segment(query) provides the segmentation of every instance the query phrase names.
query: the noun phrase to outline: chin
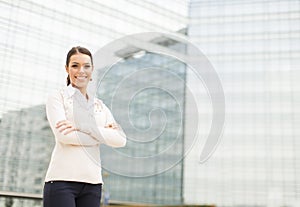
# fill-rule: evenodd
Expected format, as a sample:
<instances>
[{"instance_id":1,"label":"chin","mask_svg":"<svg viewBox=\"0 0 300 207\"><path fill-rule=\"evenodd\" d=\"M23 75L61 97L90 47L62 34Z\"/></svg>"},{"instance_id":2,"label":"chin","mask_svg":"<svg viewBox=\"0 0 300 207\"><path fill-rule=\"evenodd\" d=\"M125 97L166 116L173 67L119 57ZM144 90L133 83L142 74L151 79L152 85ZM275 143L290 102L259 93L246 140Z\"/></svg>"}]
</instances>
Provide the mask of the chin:
<instances>
[{"instance_id":1,"label":"chin","mask_svg":"<svg viewBox=\"0 0 300 207\"><path fill-rule=\"evenodd\" d=\"M78 88L82 88L87 87L88 83L78 83L74 82L76 83L72 85Z\"/></svg>"},{"instance_id":2,"label":"chin","mask_svg":"<svg viewBox=\"0 0 300 207\"><path fill-rule=\"evenodd\" d=\"M87 87L88 84L77 84L75 85L79 88L83 88Z\"/></svg>"}]
</instances>

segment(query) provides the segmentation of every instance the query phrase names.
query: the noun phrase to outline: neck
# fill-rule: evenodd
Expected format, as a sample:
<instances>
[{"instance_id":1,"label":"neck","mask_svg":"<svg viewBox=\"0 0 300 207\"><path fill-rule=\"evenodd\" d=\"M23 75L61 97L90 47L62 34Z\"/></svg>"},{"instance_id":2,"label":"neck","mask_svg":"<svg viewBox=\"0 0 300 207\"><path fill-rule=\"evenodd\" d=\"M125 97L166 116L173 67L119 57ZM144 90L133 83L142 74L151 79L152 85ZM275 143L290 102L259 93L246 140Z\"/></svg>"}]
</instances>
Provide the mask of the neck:
<instances>
[{"instance_id":1,"label":"neck","mask_svg":"<svg viewBox=\"0 0 300 207\"><path fill-rule=\"evenodd\" d=\"M88 98L86 90L79 89L80 91L87 100Z\"/></svg>"},{"instance_id":2,"label":"neck","mask_svg":"<svg viewBox=\"0 0 300 207\"><path fill-rule=\"evenodd\" d=\"M77 88L82 94L87 100L88 98L87 91L86 87L78 88L77 86L73 85L73 87Z\"/></svg>"}]
</instances>

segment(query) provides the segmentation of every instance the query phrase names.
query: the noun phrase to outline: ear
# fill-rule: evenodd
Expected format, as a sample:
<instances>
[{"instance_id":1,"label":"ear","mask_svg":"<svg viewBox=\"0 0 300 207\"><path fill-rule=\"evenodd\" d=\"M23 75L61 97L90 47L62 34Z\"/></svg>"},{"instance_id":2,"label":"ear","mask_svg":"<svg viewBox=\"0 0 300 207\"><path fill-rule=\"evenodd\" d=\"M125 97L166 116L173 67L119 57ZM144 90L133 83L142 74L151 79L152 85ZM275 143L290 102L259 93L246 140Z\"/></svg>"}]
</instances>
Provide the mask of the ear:
<instances>
[{"instance_id":1,"label":"ear","mask_svg":"<svg viewBox=\"0 0 300 207\"><path fill-rule=\"evenodd\" d=\"M66 71L69 75L69 68L66 64L65 67Z\"/></svg>"}]
</instances>

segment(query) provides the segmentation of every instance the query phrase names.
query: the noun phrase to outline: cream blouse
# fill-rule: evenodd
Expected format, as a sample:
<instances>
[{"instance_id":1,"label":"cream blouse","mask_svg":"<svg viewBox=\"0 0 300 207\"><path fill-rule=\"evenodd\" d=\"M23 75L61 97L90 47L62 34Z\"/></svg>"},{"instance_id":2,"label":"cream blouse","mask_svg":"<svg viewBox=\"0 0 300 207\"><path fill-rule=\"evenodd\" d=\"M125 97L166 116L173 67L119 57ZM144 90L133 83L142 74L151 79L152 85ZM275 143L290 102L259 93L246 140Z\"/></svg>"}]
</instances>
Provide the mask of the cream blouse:
<instances>
[{"instance_id":1,"label":"cream blouse","mask_svg":"<svg viewBox=\"0 0 300 207\"><path fill-rule=\"evenodd\" d=\"M70 85L49 96L46 105L46 112L49 123L55 137L55 146L51 158L48 170L46 175L45 182L57 180L83 182L95 184L98 183L103 183L101 172L100 149L100 144L104 143L105 144L112 147L124 147L126 143L126 137L122 129L105 128L105 126L115 122L115 121L110 111L102 101L96 98L91 97L87 100L79 90ZM63 120L68 120L72 122L79 131L74 131L66 135L61 132L55 127L57 122Z\"/></svg>"}]
</instances>

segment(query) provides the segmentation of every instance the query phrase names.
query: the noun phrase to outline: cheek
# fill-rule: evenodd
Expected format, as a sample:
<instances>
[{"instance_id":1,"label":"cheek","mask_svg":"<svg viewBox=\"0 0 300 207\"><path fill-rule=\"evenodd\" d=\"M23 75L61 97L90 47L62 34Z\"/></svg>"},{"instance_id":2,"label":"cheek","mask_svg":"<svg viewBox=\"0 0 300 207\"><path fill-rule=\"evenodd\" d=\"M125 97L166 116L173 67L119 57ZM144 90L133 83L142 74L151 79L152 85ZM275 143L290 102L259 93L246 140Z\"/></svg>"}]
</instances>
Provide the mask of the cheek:
<instances>
[{"instance_id":1,"label":"cheek","mask_svg":"<svg viewBox=\"0 0 300 207\"><path fill-rule=\"evenodd\" d=\"M88 71L87 74L88 76L92 76L92 72L94 71Z\"/></svg>"},{"instance_id":2,"label":"cheek","mask_svg":"<svg viewBox=\"0 0 300 207\"><path fill-rule=\"evenodd\" d=\"M75 79L74 74L75 73L69 72L69 75L71 79Z\"/></svg>"},{"instance_id":3,"label":"cheek","mask_svg":"<svg viewBox=\"0 0 300 207\"><path fill-rule=\"evenodd\" d=\"M75 71L71 68L69 70L69 74L70 76L74 76Z\"/></svg>"}]
</instances>

